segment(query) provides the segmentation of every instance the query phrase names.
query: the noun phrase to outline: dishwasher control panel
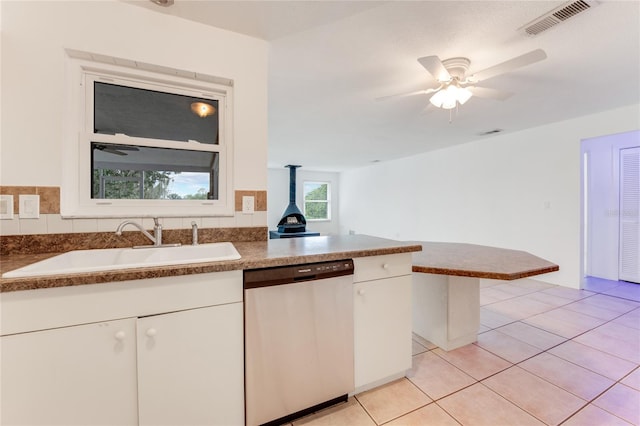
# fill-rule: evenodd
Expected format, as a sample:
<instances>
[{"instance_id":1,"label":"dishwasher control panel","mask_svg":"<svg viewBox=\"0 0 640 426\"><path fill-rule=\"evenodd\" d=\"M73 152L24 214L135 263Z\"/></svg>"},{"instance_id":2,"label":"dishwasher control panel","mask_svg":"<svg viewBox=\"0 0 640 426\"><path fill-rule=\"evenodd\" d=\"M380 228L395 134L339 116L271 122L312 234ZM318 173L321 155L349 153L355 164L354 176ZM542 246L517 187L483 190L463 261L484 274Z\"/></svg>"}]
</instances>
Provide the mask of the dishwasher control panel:
<instances>
[{"instance_id":1,"label":"dishwasher control panel","mask_svg":"<svg viewBox=\"0 0 640 426\"><path fill-rule=\"evenodd\" d=\"M244 287L245 289L292 283L304 281L323 279L353 274L354 266L352 258L346 260L332 261L279 267L248 270L244 270Z\"/></svg>"},{"instance_id":2,"label":"dishwasher control panel","mask_svg":"<svg viewBox=\"0 0 640 426\"><path fill-rule=\"evenodd\" d=\"M310 275L325 274L335 272L340 272L347 271L347 273L353 273L353 260L348 260L344 261L323 263L317 263L309 265L305 265L295 266L294 276L301 277Z\"/></svg>"}]
</instances>

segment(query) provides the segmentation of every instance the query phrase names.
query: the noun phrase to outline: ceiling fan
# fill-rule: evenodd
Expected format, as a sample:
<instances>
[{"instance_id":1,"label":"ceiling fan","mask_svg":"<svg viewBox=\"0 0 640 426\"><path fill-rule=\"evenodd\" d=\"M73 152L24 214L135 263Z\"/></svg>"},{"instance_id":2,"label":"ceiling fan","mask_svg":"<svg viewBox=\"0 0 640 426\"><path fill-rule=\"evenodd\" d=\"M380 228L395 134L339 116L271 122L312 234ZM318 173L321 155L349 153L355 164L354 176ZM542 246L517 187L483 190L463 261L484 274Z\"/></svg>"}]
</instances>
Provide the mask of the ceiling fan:
<instances>
[{"instance_id":1,"label":"ceiling fan","mask_svg":"<svg viewBox=\"0 0 640 426\"><path fill-rule=\"evenodd\" d=\"M475 84L545 59L547 54L541 49L537 49L480 71L468 74L470 63L469 58L457 57L441 61L437 56L427 56L418 58L418 62L440 83L437 87L379 98L378 101L392 98L434 93L430 100L431 104L441 109L452 109L467 102L473 96L501 100L509 98L514 93L488 88L475 86Z\"/></svg>"},{"instance_id":2,"label":"ceiling fan","mask_svg":"<svg viewBox=\"0 0 640 426\"><path fill-rule=\"evenodd\" d=\"M139 148L132 146L125 145L107 144L95 144L95 149L108 153L121 156L125 156L129 154L123 151L139 151Z\"/></svg>"}]
</instances>

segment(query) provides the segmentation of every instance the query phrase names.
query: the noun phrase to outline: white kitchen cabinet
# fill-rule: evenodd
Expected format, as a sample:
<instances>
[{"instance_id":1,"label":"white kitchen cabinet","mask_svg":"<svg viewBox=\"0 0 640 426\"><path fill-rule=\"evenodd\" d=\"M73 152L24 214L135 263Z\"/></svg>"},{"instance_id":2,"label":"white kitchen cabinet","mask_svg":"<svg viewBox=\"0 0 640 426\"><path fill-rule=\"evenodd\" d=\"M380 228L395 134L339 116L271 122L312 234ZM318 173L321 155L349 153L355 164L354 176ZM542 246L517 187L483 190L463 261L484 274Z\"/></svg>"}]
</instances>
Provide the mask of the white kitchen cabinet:
<instances>
[{"instance_id":1,"label":"white kitchen cabinet","mask_svg":"<svg viewBox=\"0 0 640 426\"><path fill-rule=\"evenodd\" d=\"M1 353L1 424L6 425L133 425L137 423L136 344L136 319L131 319L118 320L0 337Z\"/></svg>"},{"instance_id":2,"label":"white kitchen cabinet","mask_svg":"<svg viewBox=\"0 0 640 426\"><path fill-rule=\"evenodd\" d=\"M197 309L142 318L138 320L138 356L139 425L240 425L244 423L243 350L243 311L242 302L224 305Z\"/></svg>"},{"instance_id":3,"label":"white kitchen cabinet","mask_svg":"<svg viewBox=\"0 0 640 426\"><path fill-rule=\"evenodd\" d=\"M411 366L412 327L411 308L411 254L395 254L354 259L354 361L356 393L363 391L403 376Z\"/></svg>"},{"instance_id":4,"label":"white kitchen cabinet","mask_svg":"<svg viewBox=\"0 0 640 426\"><path fill-rule=\"evenodd\" d=\"M0 299L2 318L0 396L2 404L1 416L2 424L51 425L55 424L110 425L182 425L187 424L242 425L244 418L242 271L226 272L7 293Z\"/></svg>"}]
</instances>

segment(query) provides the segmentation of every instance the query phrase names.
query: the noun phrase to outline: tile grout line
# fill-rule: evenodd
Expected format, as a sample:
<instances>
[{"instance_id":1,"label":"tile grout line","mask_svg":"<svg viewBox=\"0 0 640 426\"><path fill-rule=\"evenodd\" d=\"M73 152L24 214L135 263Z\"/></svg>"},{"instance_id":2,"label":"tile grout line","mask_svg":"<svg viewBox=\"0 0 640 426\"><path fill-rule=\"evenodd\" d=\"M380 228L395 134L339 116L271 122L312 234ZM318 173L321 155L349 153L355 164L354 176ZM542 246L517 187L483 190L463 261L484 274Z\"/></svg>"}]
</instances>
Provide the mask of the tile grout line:
<instances>
[{"instance_id":1,"label":"tile grout line","mask_svg":"<svg viewBox=\"0 0 640 426\"><path fill-rule=\"evenodd\" d=\"M442 410L459 424L462 426L464 426L464 424L455 417L454 416L453 414L449 412L436 401L433 402L433 403Z\"/></svg>"},{"instance_id":2,"label":"tile grout line","mask_svg":"<svg viewBox=\"0 0 640 426\"><path fill-rule=\"evenodd\" d=\"M396 419L431 404L431 403L435 404L442 409L451 417L458 423L462 425L455 417L441 407L437 402L445 398L470 387L481 382L479 381L445 359L441 357L434 353L434 355L438 357L449 364L454 368L460 371L474 380L474 382L459 389L455 391L445 395L437 399L433 398L411 380L411 378L404 376L408 381L422 393L429 398L432 402L416 409L406 413L401 416L396 417ZM432 352L440 347L436 347L425 352ZM412 356L412 358L418 355L417 354Z\"/></svg>"},{"instance_id":3,"label":"tile grout line","mask_svg":"<svg viewBox=\"0 0 640 426\"><path fill-rule=\"evenodd\" d=\"M364 406L359 400L355 394L354 397L358 403L363 409L375 425L380 426L386 424L402 417L425 407L433 403L433 399L428 396L424 391L418 387L405 376L404 378L432 401L428 403L420 406L414 409L392 418L384 422L379 423L375 420L370 412Z\"/></svg>"},{"instance_id":4,"label":"tile grout line","mask_svg":"<svg viewBox=\"0 0 640 426\"><path fill-rule=\"evenodd\" d=\"M566 392L573 395L586 403L562 421L560 424L564 423L574 416L586 407L591 404L605 393L611 389L618 384L625 386L621 381L639 368L640 366L637 366L621 378L615 381L601 392L590 400L586 400L579 396L555 384L550 382L543 377L538 376L536 373L527 370L523 368L523 370L548 383L553 386ZM626 312L622 313L615 317L609 320L605 320L602 324L589 329L577 335L570 338L567 338L563 336L560 336L554 333L535 326L535 325L524 323L538 329L558 336L566 339L565 341L552 346L535 355L522 360L517 363L515 363L510 367L485 378L483 381L493 376L514 366L518 366L522 363L530 359L543 353L547 353L552 356L556 356L551 353L548 353L548 351L569 341L573 341L574 339L592 331L606 324L610 323L623 316L639 308L640 306L632 309ZM574 300L567 304L558 306L550 310L554 310L567 305L581 301L587 299L596 295L601 295L604 294L596 291L588 290L594 293L578 300ZM589 345L584 345L588 347L616 358L636 364L635 362L624 359L617 356L593 347ZM569 362L588 371L610 380L610 378L602 375L588 368L578 365L571 361L560 358L567 362ZM593 406L603 410L608 413L624 421L626 421L614 413L612 413L609 411L596 405ZM498 328L511 324L515 322L519 322L525 319L524 317L523 319L515 321L490 330L492 331L494 330L499 332ZM513 402L509 401L514 405L530 414L535 417L534 415L523 408L519 406ZM619 298L623 300L629 300L624 298L619 297L605 294L606 296L611 297ZM488 349L483 348L499 358L504 359L498 355L492 352ZM527 344L529 343L519 339L515 337L515 339ZM598 319L603 319L599 318L593 317L587 314L582 314L590 317ZM601 309L609 310L605 308ZM481 348L483 347L477 345ZM574 342L577 343L582 343L578 342ZM494 393L498 393L494 391Z\"/></svg>"},{"instance_id":5,"label":"tile grout line","mask_svg":"<svg viewBox=\"0 0 640 426\"><path fill-rule=\"evenodd\" d=\"M572 341L576 338L582 335L590 332L604 325L614 321L619 318L633 311L639 307L637 307L618 315L615 317L602 323L579 334L570 338L563 336L557 335L557 334L528 323L523 321L532 316L522 318L518 320L502 325L498 327L492 328L488 331L496 331L500 333L499 328L518 322L522 322L522 323L538 329L539 330L552 334L565 339L563 342L557 344L545 349L542 349L540 353L537 354L522 360L516 363L512 363L512 366L495 373L483 379L479 383L506 370L515 366L519 366L526 361L534 357L544 353L549 353L547 355L556 356L548 352L548 351L569 341ZM562 390L572 395L585 402L580 408L571 414L560 423L566 422L569 419L574 416L594 401L612 388L617 384L625 385L620 381L622 380L636 370L638 367L634 369L618 380L613 382L610 386L605 389L600 393L590 400L586 400L579 396L555 384L550 382L544 378L539 376L533 372L523 369L525 371L557 388ZM587 299L597 295L601 295L604 294L597 291L587 290L593 293L582 298L576 300L572 300L567 303L561 305L555 306L547 311L542 312L535 315L539 315L545 312L549 312ZM562 359L586 370L605 378L611 380L611 379L589 369L576 364L568 360ZM492 351L479 345L478 346L477 342L473 344L475 344L479 347L504 360L510 362ZM627 360L600 350L600 349L585 345L586 346L599 351L613 356L622 360L627 361ZM526 344L536 347L537 349L541 349L527 342L516 337L510 336ZM545 290L540 290L534 292L528 293L522 296L528 296L537 293L543 292ZM509 401L514 405L530 414L535 417L534 415L523 408L519 406L513 402ZM582 314L584 315L601 320L603 318L598 318L587 314ZM481 306L481 307L488 306L494 303L499 303L500 302L495 302ZM606 410L603 410L619 418L620 417ZM608 311L618 313L605 308L601 308ZM615 297L617 296L611 295L604 295L611 297ZM617 297L624 300L628 300L628 299ZM504 299L507 300L511 300L515 298ZM559 298L562 298L562 296L555 296ZM581 312L571 311L581 314ZM495 313L500 314L500 311ZM481 324L485 326L485 324ZM595 406L599 408L601 407Z\"/></svg>"},{"instance_id":6,"label":"tile grout line","mask_svg":"<svg viewBox=\"0 0 640 426\"><path fill-rule=\"evenodd\" d=\"M611 295L592 290L585 290L594 293L578 299L573 299L562 305L554 306L550 309L537 314L528 316L493 328L480 324L490 329L486 331L497 331L502 334L498 329L505 326L519 322L539 330L564 339L563 341L544 349L538 347L516 337L505 335L541 350L541 352L514 363L475 343L480 348L510 364L509 366L479 380L469 374L435 352L436 347L430 349L419 341L412 338L412 341L416 343L424 349L412 355L412 359L422 354L433 351L436 356L464 374L472 378L474 382L455 391L436 399L432 398L408 377L404 376L412 385L432 401L379 424L374 419L371 414L358 399L357 395L353 395L358 404L376 425L381 425L389 423L428 406L433 403L442 410L457 423L462 425L462 423L438 403L444 399L477 384L481 385L505 401L522 411L541 421L538 417L508 399L485 385L483 382L488 379L515 366L522 368L521 364L539 355L546 353L552 356L557 357L549 351L607 324L611 323L623 316L635 310L640 308L640 305L622 313L616 311L612 311L606 308L601 308L619 315L607 320L577 311L570 311L604 321L603 323L589 329L570 338L565 337L531 324L523 322L533 316L559 309L592 297L599 294L623 300L630 300L616 295ZM636 389L621 382L640 368L636 363L593 347L588 345L584 345L592 349L636 365L636 367L622 377L615 381L609 386L590 400L586 400L579 396L523 368L524 371L546 382L551 385L572 395L585 403L558 424L563 424L575 416L581 411L615 386L619 384L636 391ZM547 290L549 288L544 288L526 294L513 297L481 306L481 307L488 306L492 304L510 300L520 297L524 297ZM559 358L563 360L609 380L611 379L592 370L560 357ZM624 421L621 417L598 406L594 406ZM562 296L555 296L559 298L564 299ZM627 327L623 324L615 324ZM629 301L636 302L634 299ZM561 286L550 287L556 288Z\"/></svg>"},{"instance_id":7,"label":"tile grout line","mask_svg":"<svg viewBox=\"0 0 640 426\"><path fill-rule=\"evenodd\" d=\"M514 299L518 297L529 296L536 293L542 293L547 290L552 289L559 288L563 288L558 285L553 285L553 287L544 288L536 290L526 294L503 300L505 301ZM561 299L569 300L564 304L557 306L549 305L553 307L547 311L544 311L536 315L551 311L560 307L576 302L577 300L571 299L567 299L561 296L554 296ZM491 330L511 324L515 322L522 321L524 318L521 319L517 319L511 322L501 325L497 327L490 328ZM482 308L496 303L502 302L500 301L488 304L479 306ZM490 311L495 313L499 315L506 316L498 312L489 309ZM489 327L485 324L480 324ZM589 297L594 295L589 295ZM540 302L546 304L548 303ZM578 299L579 300L583 299ZM526 318L530 317L525 317Z\"/></svg>"},{"instance_id":8,"label":"tile grout line","mask_svg":"<svg viewBox=\"0 0 640 426\"><path fill-rule=\"evenodd\" d=\"M357 395L353 395L354 398L358 404L364 411L371 420L375 425L379 425L378 424L375 420L372 415L360 401Z\"/></svg>"},{"instance_id":9,"label":"tile grout line","mask_svg":"<svg viewBox=\"0 0 640 426\"><path fill-rule=\"evenodd\" d=\"M543 421L528 411L498 393L483 383L482 381L494 376L515 366L516 364L497 355L487 349L478 346L478 347L507 362L511 365L506 368L496 372L480 380L477 379L455 365L440 356L436 353L434 354L447 363L464 374L472 378L474 382L455 391L436 399L432 398L425 392L408 378L407 379L423 393L433 400L433 403L446 413L458 423L463 425L456 417L439 404L440 401L455 394L478 384L482 386L516 408L528 414L537 420L539 420L543 423L545 422Z\"/></svg>"},{"instance_id":10,"label":"tile grout line","mask_svg":"<svg viewBox=\"0 0 640 426\"><path fill-rule=\"evenodd\" d=\"M404 377L417 389L431 400L431 402L423 406L419 407L404 414L393 419L394 420L425 407L431 404L435 404L457 422L461 425L464 425L450 413L437 403L439 401L445 398L463 390L469 387L479 383L476 379L472 377L476 382L466 386L444 396L437 399L433 398L417 385L408 377ZM454 368L458 368L455 365L451 364ZM428 350L432 351L438 348L437 347L430 350ZM463 371L459 369L459 370L468 375L468 374ZM443 360L447 363L449 361Z\"/></svg>"}]
</instances>

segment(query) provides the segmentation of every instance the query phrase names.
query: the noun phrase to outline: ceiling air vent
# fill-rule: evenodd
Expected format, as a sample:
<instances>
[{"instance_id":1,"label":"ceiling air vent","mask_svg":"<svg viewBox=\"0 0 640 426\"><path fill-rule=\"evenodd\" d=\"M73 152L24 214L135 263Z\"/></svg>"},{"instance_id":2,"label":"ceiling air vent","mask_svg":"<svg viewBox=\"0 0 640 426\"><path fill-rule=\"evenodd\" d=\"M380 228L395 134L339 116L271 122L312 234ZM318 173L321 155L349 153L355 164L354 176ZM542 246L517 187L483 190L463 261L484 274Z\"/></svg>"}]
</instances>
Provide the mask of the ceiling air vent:
<instances>
[{"instance_id":1,"label":"ceiling air vent","mask_svg":"<svg viewBox=\"0 0 640 426\"><path fill-rule=\"evenodd\" d=\"M599 3L594 0L579 0L569 2L543 15L520 28L517 30L523 32L529 36L534 36L553 27L574 16L598 5Z\"/></svg>"}]
</instances>

